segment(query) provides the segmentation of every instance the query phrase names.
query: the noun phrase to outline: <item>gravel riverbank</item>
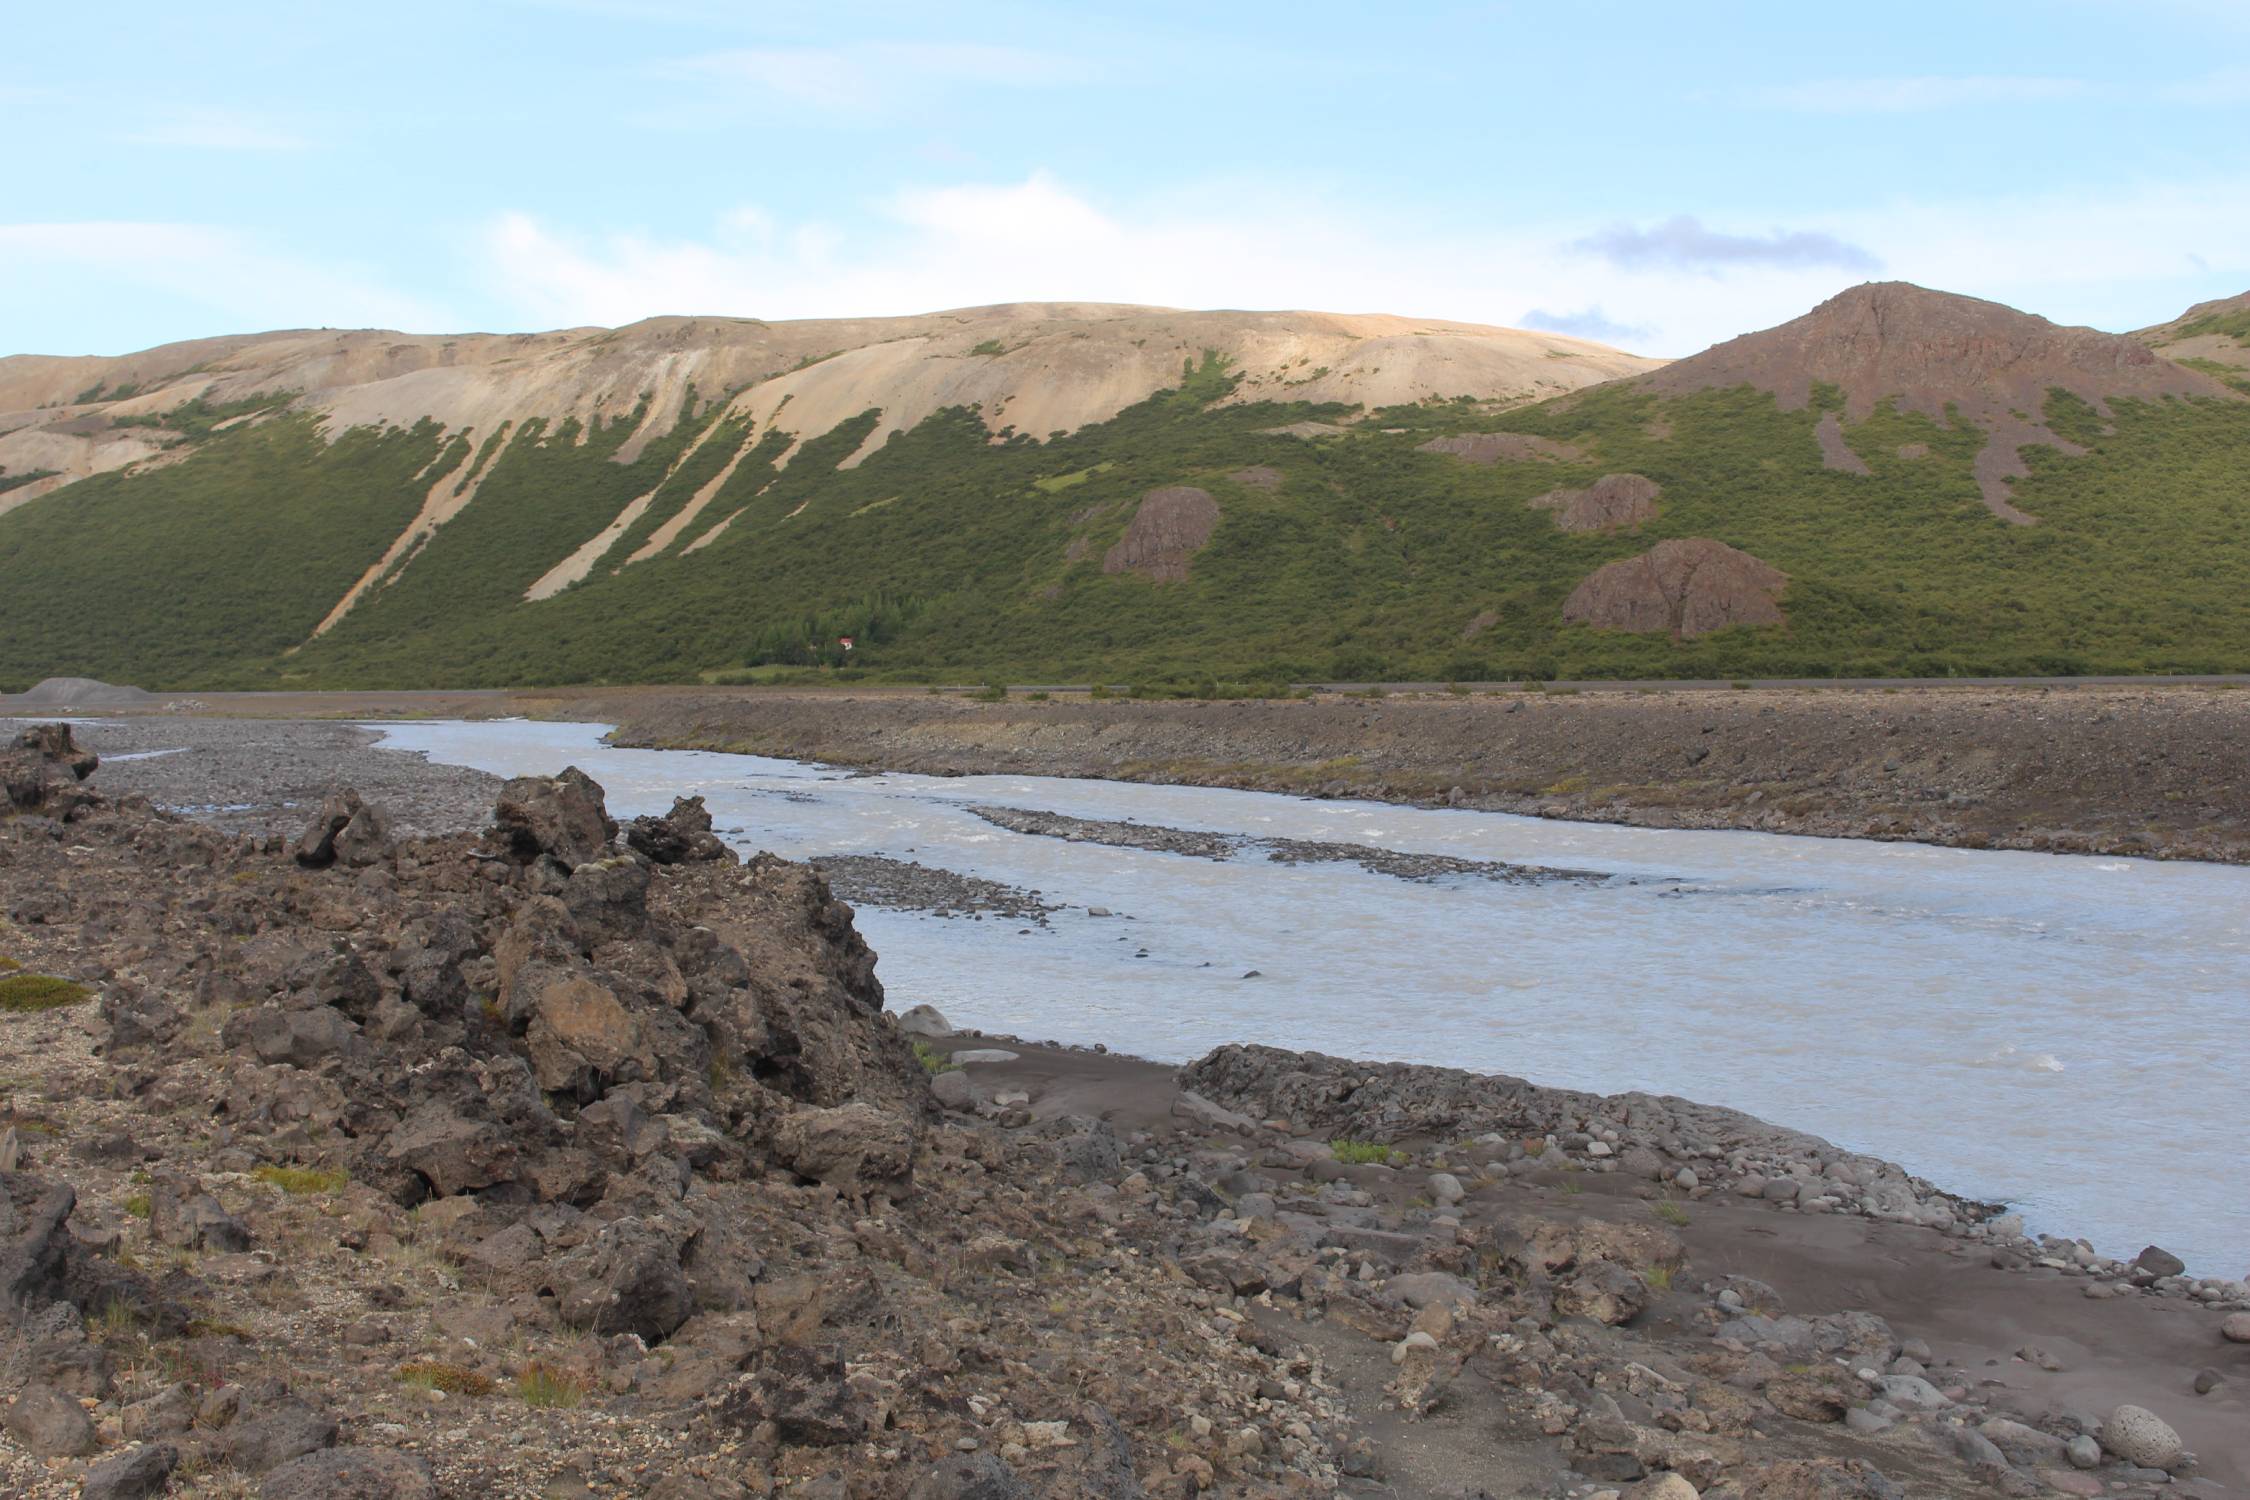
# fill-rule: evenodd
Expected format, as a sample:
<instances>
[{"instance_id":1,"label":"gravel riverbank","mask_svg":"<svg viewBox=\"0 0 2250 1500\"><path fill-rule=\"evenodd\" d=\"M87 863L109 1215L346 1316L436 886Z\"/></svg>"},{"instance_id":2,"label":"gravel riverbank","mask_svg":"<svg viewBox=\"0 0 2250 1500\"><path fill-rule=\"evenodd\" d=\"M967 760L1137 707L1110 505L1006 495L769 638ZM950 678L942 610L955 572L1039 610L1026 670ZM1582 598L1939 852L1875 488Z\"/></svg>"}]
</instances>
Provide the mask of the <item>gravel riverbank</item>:
<instances>
[{"instance_id":1,"label":"gravel riverbank","mask_svg":"<svg viewBox=\"0 0 2250 1500\"><path fill-rule=\"evenodd\" d=\"M1653 827L1720 828L2057 852L2250 863L2250 692L2212 686L2056 686L1601 691L1223 702L1092 700L1076 694L992 703L916 692L653 688L517 695L517 712L616 723L622 745L737 751L840 765L944 775L1013 773L1092 777L1440 805Z\"/></svg>"},{"instance_id":2,"label":"gravel riverbank","mask_svg":"<svg viewBox=\"0 0 2250 1500\"><path fill-rule=\"evenodd\" d=\"M230 719L150 715L96 719L75 725L77 740L102 758L102 786L113 795L143 795L158 807L184 814L230 832L295 836L331 789L348 786L384 808L402 834L440 834L478 825L489 813L500 779L468 768L434 765L421 756L374 748L379 735L346 722ZM12 733L32 721L0 719L0 732Z\"/></svg>"}]
</instances>

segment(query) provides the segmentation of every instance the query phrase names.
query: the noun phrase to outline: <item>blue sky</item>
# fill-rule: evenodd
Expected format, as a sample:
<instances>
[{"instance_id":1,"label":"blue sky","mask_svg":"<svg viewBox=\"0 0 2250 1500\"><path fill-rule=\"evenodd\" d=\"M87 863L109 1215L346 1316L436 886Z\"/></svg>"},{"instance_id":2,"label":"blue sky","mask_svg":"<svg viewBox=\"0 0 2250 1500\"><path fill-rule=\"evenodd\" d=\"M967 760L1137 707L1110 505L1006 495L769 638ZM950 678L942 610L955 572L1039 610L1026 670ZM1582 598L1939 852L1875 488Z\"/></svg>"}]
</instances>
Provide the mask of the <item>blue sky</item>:
<instances>
[{"instance_id":1,"label":"blue sky","mask_svg":"<svg viewBox=\"0 0 2250 1500\"><path fill-rule=\"evenodd\" d=\"M2250 0L2053 0L2032 4L1400 4L727 4L708 0L459 0L447 5L214 4L18 8L0 56L0 117L13 144L0 216L0 352L113 353L173 339L288 325L520 330L685 312L780 317L893 314L996 301L1070 299L1391 312L1560 329L1668 355L1788 318L1855 281L1894 277L2000 299L2061 320L2124 329L2168 318L2192 301L2250 290Z\"/></svg>"}]
</instances>

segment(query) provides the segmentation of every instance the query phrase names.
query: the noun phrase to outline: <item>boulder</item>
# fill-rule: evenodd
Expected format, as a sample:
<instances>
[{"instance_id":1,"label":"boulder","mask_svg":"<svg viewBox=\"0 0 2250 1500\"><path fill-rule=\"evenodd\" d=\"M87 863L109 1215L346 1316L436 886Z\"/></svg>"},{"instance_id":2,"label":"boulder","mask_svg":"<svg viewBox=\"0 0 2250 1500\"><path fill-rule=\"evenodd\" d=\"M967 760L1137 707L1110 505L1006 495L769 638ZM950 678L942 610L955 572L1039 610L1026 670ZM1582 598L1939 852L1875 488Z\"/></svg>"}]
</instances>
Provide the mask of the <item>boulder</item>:
<instances>
[{"instance_id":1,"label":"boulder","mask_svg":"<svg viewBox=\"0 0 2250 1500\"><path fill-rule=\"evenodd\" d=\"M296 862L308 868L319 869L340 863L348 867L362 867L378 863L392 852L394 843L386 816L376 807L363 801L355 789L341 788L330 792L317 812L298 837L293 847Z\"/></svg>"},{"instance_id":2,"label":"boulder","mask_svg":"<svg viewBox=\"0 0 2250 1500\"><path fill-rule=\"evenodd\" d=\"M2250 1312L2237 1312L2228 1315L2220 1324L2220 1336L2229 1343L2250 1344Z\"/></svg>"},{"instance_id":3,"label":"boulder","mask_svg":"<svg viewBox=\"0 0 2250 1500\"><path fill-rule=\"evenodd\" d=\"M633 819L625 828L627 846L659 865L732 860L732 851L712 832L712 820L701 795L676 799L670 811L661 818L644 816Z\"/></svg>"},{"instance_id":4,"label":"boulder","mask_svg":"<svg viewBox=\"0 0 2250 1500\"><path fill-rule=\"evenodd\" d=\"M93 1422L75 1398L49 1385L35 1383L26 1386L6 1408L0 1410L0 1427L23 1448L39 1457L75 1457L93 1453L99 1444Z\"/></svg>"},{"instance_id":5,"label":"boulder","mask_svg":"<svg viewBox=\"0 0 2250 1500\"><path fill-rule=\"evenodd\" d=\"M246 1418L241 1418L224 1431L224 1447L229 1463L246 1473L262 1474L300 1457L333 1446L339 1433L337 1421L295 1396L285 1395Z\"/></svg>"},{"instance_id":6,"label":"boulder","mask_svg":"<svg viewBox=\"0 0 2250 1500\"><path fill-rule=\"evenodd\" d=\"M604 856L617 829L607 813L604 789L583 772L572 766L554 777L528 776L508 780L496 804L491 838L511 860L528 865L546 855L567 871Z\"/></svg>"},{"instance_id":7,"label":"boulder","mask_svg":"<svg viewBox=\"0 0 2250 1500\"><path fill-rule=\"evenodd\" d=\"M2181 1259L2157 1246L2149 1245L2136 1258L2134 1264L2156 1278L2179 1276L2185 1273L2185 1264Z\"/></svg>"},{"instance_id":8,"label":"boulder","mask_svg":"<svg viewBox=\"0 0 2250 1500\"><path fill-rule=\"evenodd\" d=\"M650 882L649 867L631 856L612 856L583 861L569 874L560 898L570 914L584 948L591 950L609 942L635 938L644 934L648 925L646 900Z\"/></svg>"},{"instance_id":9,"label":"boulder","mask_svg":"<svg viewBox=\"0 0 2250 1500\"><path fill-rule=\"evenodd\" d=\"M2168 1470L2179 1462L2184 1447L2177 1432L2154 1413L2142 1407L2126 1404L2114 1409L2097 1434L2101 1447L2116 1456L2142 1468Z\"/></svg>"},{"instance_id":10,"label":"boulder","mask_svg":"<svg viewBox=\"0 0 2250 1500\"><path fill-rule=\"evenodd\" d=\"M81 1485L80 1500L143 1500L163 1492L180 1460L180 1449L169 1443L150 1443L101 1459L88 1468Z\"/></svg>"},{"instance_id":11,"label":"boulder","mask_svg":"<svg viewBox=\"0 0 2250 1500\"><path fill-rule=\"evenodd\" d=\"M1841 1373L1831 1368L1816 1368L1799 1373L1785 1373L1769 1380L1763 1390L1767 1399L1780 1413L1798 1420L1816 1423L1833 1423L1842 1421L1851 1406L1854 1393Z\"/></svg>"},{"instance_id":12,"label":"boulder","mask_svg":"<svg viewBox=\"0 0 2250 1500\"><path fill-rule=\"evenodd\" d=\"M1615 1261L1602 1260L1594 1262L1560 1282L1553 1293L1553 1308L1559 1317L1585 1317L1608 1326L1624 1325L1647 1309L1652 1299L1650 1288L1643 1277Z\"/></svg>"},{"instance_id":13,"label":"boulder","mask_svg":"<svg viewBox=\"0 0 2250 1500\"><path fill-rule=\"evenodd\" d=\"M100 801L94 792L79 785L99 766L97 757L75 745L70 725L59 723L34 726L20 732L9 745L0 748L0 804L22 812L37 813L68 822L83 808Z\"/></svg>"},{"instance_id":14,"label":"boulder","mask_svg":"<svg viewBox=\"0 0 2250 1500\"><path fill-rule=\"evenodd\" d=\"M907 1035L929 1038L942 1038L954 1035L954 1029L943 1014L933 1006L922 1004L913 1007L902 1014L898 1020L899 1030Z\"/></svg>"},{"instance_id":15,"label":"boulder","mask_svg":"<svg viewBox=\"0 0 2250 1500\"><path fill-rule=\"evenodd\" d=\"M565 1258L555 1273L559 1315L566 1324L602 1335L633 1334L651 1345L671 1336L695 1310L693 1295L680 1264L681 1235L643 1220L623 1220L604 1226L589 1244Z\"/></svg>"},{"instance_id":16,"label":"boulder","mask_svg":"<svg viewBox=\"0 0 2250 1500\"><path fill-rule=\"evenodd\" d=\"M534 1076L543 1090L573 1094L584 1100L596 1099L613 1082L652 1079L657 1069L640 1022L608 988L586 977L571 977L546 985L535 1002L525 1041Z\"/></svg>"},{"instance_id":17,"label":"boulder","mask_svg":"<svg viewBox=\"0 0 2250 1500\"><path fill-rule=\"evenodd\" d=\"M428 1465L419 1457L390 1450L345 1446L307 1454L268 1471L258 1491L261 1500L435 1500L439 1493Z\"/></svg>"},{"instance_id":18,"label":"boulder","mask_svg":"<svg viewBox=\"0 0 2250 1500\"><path fill-rule=\"evenodd\" d=\"M250 1249L251 1240L247 1227L223 1209L217 1199L186 1180L169 1174L158 1174L150 1187L150 1233L160 1243L180 1248L239 1253Z\"/></svg>"},{"instance_id":19,"label":"boulder","mask_svg":"<svg viewBox=\"0 0 2250 1500\"><path fill-rule=\"evenodd\" d=\"M894 1191L903 1187L911 1176L916 1130L906 1118L857 1101L834 1108L801 1108L782 1120L773 1141L776 1158L801 1176L851 1191Z\"/></svg>"}]
</instances>

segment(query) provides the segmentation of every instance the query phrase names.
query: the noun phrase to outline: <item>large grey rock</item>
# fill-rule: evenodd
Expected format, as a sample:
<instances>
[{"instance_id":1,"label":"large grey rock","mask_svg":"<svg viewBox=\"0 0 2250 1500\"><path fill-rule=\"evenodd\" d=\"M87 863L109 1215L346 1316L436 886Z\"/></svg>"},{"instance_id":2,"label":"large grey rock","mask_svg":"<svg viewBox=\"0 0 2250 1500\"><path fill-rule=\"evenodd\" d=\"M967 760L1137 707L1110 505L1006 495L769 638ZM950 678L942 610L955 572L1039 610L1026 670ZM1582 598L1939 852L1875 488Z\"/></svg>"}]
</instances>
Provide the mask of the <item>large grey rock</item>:
<instances>
[{"instance_id":1,"label":"large grey rock","mask_svg":"<svg viewBox=\"0 0 2250 1500\"><path fill-rule=\"evenodd\" d=\"M1991 1418L1982 1423L1979 1431L2004 1454L2010 1463L2028 1467L2043 1463L2063 1462L2066 1445L2062 1438L2007 1418Z\"/></svg>"},{"instance_id":2,"label":"large grey rock","mask_svg":"<svg viewBox=\"0 0 2250 1500\"><path fill-rule=\"evenodd\" d=\"M2167 1470L2177 1464L2184 1449L2178 1433L2154 1413L2142 1407L2127 1404L2118 1406L2103 1424L2098 1435L2101 1446L2111 1454L2143 1468Z\"/></svg>"},{"instance_id":3,"label":"large grey rock","mask_svg":"<svg viewBox=\"0 0 2250 1500\"><path fill-rule=\"evenodd\" d=\"M975 1086L966 1073L958 1070L952 1070L934 1075L930 1085L932 1094L940 1105L950 1110L966 1112L973 1109L977 1101L977 1092Z\"/></svg>"},{"instance_id":4,"label":"large grey rock","mask_svg":"<svg viewBox=\"0 0 2250 1500\"><path fill-rule=\"evenodd\" d=\"M604 790L583 772L572 766L555 777L518 777L506 783L495 806L493 836L517 862L529 864L546 855L567 871L604 856L617 827L607 814Z\"/></svg>"},{"instance_id":5,"label":"large grey rock","mask_svg":"<svg viewBox=\"0 0 2250 1500\"><path fill-rule=\"evenodd\" d=\"M146 1500L164 1489L180 1458L179 1449L170 1443L153 1443L139 1446L98 1461L88 1469L81 1485L80 1500Z\"/></svg>"},{"instance_id":6,"label":"large grey rock","mask_svg":"<svg viewBox=\"0 0 2250 1500\"><path fill-rule=\"evenodd\" d=\"M915 1135L912 1124L903 1117L858 1100L830 1109L803 1107L785 1118L773 1136L774 1154L799 1175L851 1191L900 1189L911 1177Z\"/></svg>"},{"instance_id":7,"label":"large grey rock","mask_svg":"<svg viewBox=\"0 0 2250 1500\"><path fill-rule=\"evenodd\" d=\"M2185 1271L2184 1261L2158 1246L2149 1245L2135 1258L2135 1265L2158 1278L2183 1275Z\"/></svg>"},{"instance_id":8,"label":"large grey rock","mask_svg":"<svg viewBox=\"0 0 2250 1500\"><path fill-rule=\"evenodd\" d=\"M161 1243L174 1247L238 1253L250 1249L251 1239L247 1226L224 1210L215 1197L196 1189L189 1181L168 1174L158 1174L150 1189L150 1234Z\"/></svg>"},{"instance_id":9,"label":"large grey rock","mask_svg":"<svg viewBox=\"0 0 2250 1500\"><path fill-rule=\"evenodd\" d=\"M899 1017L899 1028L904 1034L929 1038L942 1038L954 1035L954 1029L943 1014L933 1006L923 1004L912 1007Z\"/></svg>"},{"instance_id":10,"label":"large grey rock","mask_svg":"<svg viewBox=\"0 0 2250 1500\"><path fill-rule=\"evenodd\" d=\"M252 1416L238 1421L225 1431L224 1446L230 1463L246 1473L261 1474L299 1457L334 1445L338 1434L337 1421L298 1398L286 1396Z\"/></svg>"},{"instance_id":11,"label":"large grey rock","mask_svg":"<svg viewBox=\"0 0 2250 1500\"><path fill-rule=\"evenodd\" d=\"M340 863L349 867L362 867L379 862L389 854L394 846L387 817L376 806L364 802L355 789L343 788L329 792L318 812L301 833L293 848L298 864L317 869Z\"/></svg>"},{"instance_id":12,"label":"large grey rock","mask_svg":"<svg viewBox=\"0 0 2250 1500\"><path fill-rule=\"evenodd\" d=\"M390 1450L345 1446L312 1453L289 1461L268 1473L259 1489L260 1500L436 1500L438 1491L428 1465L419 1457Z\"/></svg>"},{"instance_id":13,"label":"large grey rock","mask_svg":"<svg viewBox=\"0 0 2250 1500\"><path fill-rule=\"evenodd\" d=\"M2222 1338L2230 1342L2241 1344L2250 1344L2250 1312L2237 1312L2229 1315L2221 1322L2220 1331Z\"/></svg>"},{"instance_id":14,"label":"large grey rock","mask_svg":"<svg viewBox=\"0 0 2250 1500\"><path fill-rule=\"evenodd\" d=\"M1956 1451L1963 1461L1972 1464L1990 1464L2006 1468L2007 1460L2001 1449L1988 1437L1976 1429L1964 1426L1952 1429L1952 1439Z\"/></svg>"},{"instance_id":15,"label":"large grey rock","mask_svg":"<svg viewBox=\"0 0 2250 1500\"><path fill-rule=\"evenodd\" d=\"M733 852L712 832L712 820L701 795L676 799L670 811L661 818L644 816L633 819L626 829L627 845L659 865L730 860Z\"/></svg>"},{"instance_id":16,"label":"large grey rock","mask_svg":"<svg viewBox=\"0 0 2250 1500\"><path fill-rule=\"evenodd\" d=\"M589 1245L572 1254L558 1273L559 1313L566 1324L604 1335L632 1333L651 1345L672 1335L694 1311L693 1295L680 1264L678 1238L642 1221L626 1220L605 1226Z\"/></svg>"},{"instance_id":17,"label":"large grey rock","mask_svg":"<svg viewBox=\"0 0 2250 1500\"><path fill-rule=\"evenodd\" d=\"M90 1454L99 1445L93 1423L77 1400L47 1384L26 1385L13 1402L0 1412L0 1428L32 1454L42 1457L72 1457Z\"/></svg>"}]
</instances>

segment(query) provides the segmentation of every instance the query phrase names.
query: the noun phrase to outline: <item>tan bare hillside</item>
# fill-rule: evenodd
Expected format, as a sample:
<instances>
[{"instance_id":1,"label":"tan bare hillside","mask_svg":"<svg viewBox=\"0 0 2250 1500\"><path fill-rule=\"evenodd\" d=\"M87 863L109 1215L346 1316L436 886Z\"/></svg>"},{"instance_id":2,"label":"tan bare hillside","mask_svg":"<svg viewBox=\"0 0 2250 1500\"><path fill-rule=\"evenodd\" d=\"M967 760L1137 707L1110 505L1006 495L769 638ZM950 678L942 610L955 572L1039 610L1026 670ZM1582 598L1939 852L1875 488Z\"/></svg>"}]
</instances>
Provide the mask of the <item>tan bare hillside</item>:
<instances>
[{"instance_id":1,"label":"tan bare hillside","mask_svg":"<svg viewBox=\"0 0 2250 1500\"><path fill-rule=\"evenodd\" d=\"M1430 319L1300 312L1201 312L1107 304L1054 303L987 306L910 317L773 322L715 317L653 319L618 329L584 328L526 335L413 335L382 331L293 331L189 341L116 358L0 358L0 475L50 475L0 492L0 511L88 475L162 459L172 437L141 420L197 400L214 407L272 394L326 417L331 436L353 427L433 421L450 433L489 436L506 423L619 416L648 401L637 432L616 457L629 463L653 436L670 430L692 394L699 406L724 399L755 422L751 443L771 428L809 439L873 407L884 419L852 462L940 408L976 406L989 426L1039 437L1101 421L1179 380L1182 362L1216 349L1244 376L1231 400L1288 399L1382 405L1461 395L1508 402L1531 401L1652 368L1657 362L1570 337Z\"/></svg>"},{"instance_id":2,"label":"tan bare hillside","mask_svg":"<svg viewBox=\"0 0 2250 1500\"><path fill-rule=\"evenodd\" d=\"M2194 305L2175 320L2138 331L2131 336L2170 359L2200 369L2241 388L2250 388L2250 292Z\"/></svg>"}]
</instances>

